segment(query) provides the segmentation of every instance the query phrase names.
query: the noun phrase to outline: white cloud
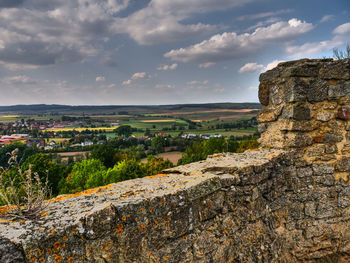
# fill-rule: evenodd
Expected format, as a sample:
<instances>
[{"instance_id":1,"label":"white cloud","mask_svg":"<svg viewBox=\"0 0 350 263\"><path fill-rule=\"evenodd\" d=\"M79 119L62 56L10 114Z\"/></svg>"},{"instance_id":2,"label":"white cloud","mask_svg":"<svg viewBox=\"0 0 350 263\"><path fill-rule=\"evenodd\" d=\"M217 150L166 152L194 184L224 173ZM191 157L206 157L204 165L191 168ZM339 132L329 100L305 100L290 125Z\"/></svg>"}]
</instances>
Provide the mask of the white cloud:
<instances>
[{"instance_id":1,"label":"white cloud","mask_svg":"<svg viewBox=\"0 0 350 263\"><path fill-rule=\"evenodd\" d=\"M264 71L270 70L276 67L279 63L284 62L286 61L283 60L275 60L270 63L268 64L267 65L263 70Z\"/></svg>"},{"instance_id":2,"label":"white cloud","mask_svg":"<svg viewBox=\"0 0 350 263\"><path fill-rule=\"evenodd\" d=\"M164 90L168 89L172 89L175 87L172 85L158 84L154 87L157 89L166 89Z\"/></svg>"},{"instance_id":3,"label":"white cloud","mask_svg":"<svg viewBox=\"0 0 350 263\"><path fill-rule=\"evenodd\" d=\"M123 86L127 86L131 84L132 82L132 80L130 79L125 81L122 83Z\"/></svg>"},{"instance_id":4,"label":"white cloud","mask_svg":"<svg viewBox=\"0 0 350 263\"><path fill-rule=\"evenodd\" d=\"M121 32L126 33L138 43L144 45L148 45L157 43L177 41L179 39L190 38L197 36L205 35L219 29L218 26L200 23L194 24L187 24L181 23L195 13L204 13L219 10L223 10L254 1L252 0L173 0L151 0L146 7L134 13L128 17L117 19L114 24L113 27L116 32Z\"/></svg>"},{"instance_id":5,"label":"white cloud","mask_svg":"<svg viewBox=\"0 0 350 263\"><path fill-rule=\"evenodd\" d=\"M99 76L97 77L96 78L96 82L104 82L105 81L105 77L103 76Z\"/></svg>"},{"instance_id":6,"label":"white cloud","mask_svg":"<svg viewBox=\"0 0 350 263\"><path fill-rule=\"evenodd\" d=\"M142 79L147 78L149 77L146 72L136 72L138 73L134 73L131 78L131 80Z\"/></svg>"},{"instance_id":7,"label":"white cloud","mask_svg":"<svg viewBox=\"0 0 350 263\"><path fill-rule=\"evenodd\" d=\"M140 79L149 79L152 77L145 72L136 72L138 73L134 73L129 80L124 81L122 84L123 86L127 86L132 84L132 82Z\"/></svg>"},{"instance_id":8,"label":"white cloud","mask_svg":"<svg viewBox=\"0 0 350 263\"><path fill-rule=\"evenodd\" d=\"M334 29L333 33L338 35L342 35L350 33L350 23L347 23L343 24Z\"/></svg>"},{"instance_id":9,"label":"white cloud","mask_svg":"<svg viewBox=\"0 0 350 263\"><path fill-rule=\"evenodd\" d=\"M254 63L248 63L246 64L239 69L239 73L249 73L256 72L264 68L264 66L260 64Z\"/></svg>"},{"instance_id":10,"label":"white cloud","mask_svg":"<svg viewBox=\"0 0 350 263\"><path fill-rule=\"evenodd\" d=\"M281 9L283 10L279 10L270 12L265 12L254 14L240 16L236 19L239 21L241 21L251 19L259 19L267 17L276 16L282 14L290 13L294 11L293 9Z\"/></svg>"},{"instance_id":11,"label":"white cloud","mask_svg":"<svg viewBox=\"0 0 350 263\"><path fill-rule=\"evenodd\" d=\"M320 22L323 23L333 19L334 17L334 15L325 15L321 18Z\"/></svg>"},{"instance_id":12,"label":"white cloud","mask_svg":"<svg viewBox=\"0 0 350 263\"><path fill-rule=\"evenodd\" d=\"M292 39L313 29L313 25L311 23L303 22L294 18L286 22L278 22L266 27L257 28L252 34L246 33L238 35L234 32L226 32L222 34L218 34L213 36L209 39L188 47L170 51L163 55L173 61L190 62L199 62L204 63L211 62L215 62L248 56L257 53L263 48L267 48L274 44L283 43Z\"/></svg>"},{"instance_id":13,"label":"white cloud","mask_svg":"<svg viewBox=\"0 0 350 263\"><path fill-rule=\"evenodd\" d=\"M214 62L208 62L206 63L202 63L197 66L200 68L209 68L214 66L217 64Z\"/></svg>"},{"instance_id":14,"label":"white cloud","mask_svg":"<svg viewBox=\"0 0 350 263\"><path fill-rule=\"evenodd\" d=\"M200 81L194 81L196 80L188 82L187 81L187 85L192 85L190 86L197 85L206 85L210 82L208 80Z\"/></svg>"},{"instance_id":15,"label":"white cloud","mask_svg":"<svg viewBox=\"0 0 350 263\"><path fill-rule=\"evenodd\" d=\"M178 64L176 63L174 63L170 65L162 65L158 67L157 66L157 70L165 71L172 70L176 70L178 68Z\"/></svg>"},{"instance_id":16,"label":"white cloud","mask_svg":"<svg viewBox=\"0 0 350 263\"><path fill-rule=\"evenodd\" d=\"M334 48L339 47L345 44L348 39L350 31L350 23L346 23L336 27L333 31L334 37L331 39L318 42L308 42L301 45L289 45L285 48L288 55L289 53L289 58L295 59L299 58L303 58L313 56L319 54L323 52L328 52Z\"/></svg>"},{"instance_id":17,"label":"white cloud","mask_svg":"<svg viewBox=\"0 0 350 263\"><path fill-rule=\"evenodd\" d=\"M7 77L2 79L1 78L1 83L3 83L9 85L32 85L37 83L37 81L33 80L30 78L24 75L20 75L18 76Z\"/></svg>"}]
</instances>

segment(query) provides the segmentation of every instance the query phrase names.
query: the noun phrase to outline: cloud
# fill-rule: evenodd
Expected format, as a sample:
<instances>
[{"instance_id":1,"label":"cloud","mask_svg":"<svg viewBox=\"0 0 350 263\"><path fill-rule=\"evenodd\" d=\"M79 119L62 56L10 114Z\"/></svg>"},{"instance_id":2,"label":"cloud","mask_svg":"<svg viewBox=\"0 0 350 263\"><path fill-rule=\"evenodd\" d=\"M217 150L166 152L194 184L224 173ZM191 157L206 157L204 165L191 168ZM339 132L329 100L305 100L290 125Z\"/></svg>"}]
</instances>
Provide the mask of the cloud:
<instances>
[{"instance_id":1,"label":"cloud","mask_svg":"<svg viewBox=\"0 0 350 263\"><path fill-rule=\"evenodd\" d=\"M197 66L200 68L209 68L216 65L216 63L214 62L208 62L206 63L202 63Z\"/></svg>"},{"instance_id":2,"label":"cloud","mask_svg":"<svg viewBox=\"0 0 350 263\"><path fill-rule=\"evenodd\" d=\"M217 30L221 27L213 25L200 23L192 24L182 23L193 14L211 12L219 10L225 10L254 1L252 0L172 0L151 0L146 7L125 18L117 19L114 24L114 28L116 32L126 33L139 44L146 45L177 41L179 39L192 38L198 36L202 36Z\"/></svg>"},{"instance_id":3,"label":"cloud","mask_svg":"<svg viewBox=\"0 0 350 263\"><path fill-rule=\"evenodd\" d=\"M227 32L213 36L209 39L188 47L169 51L163 56L174 61L189 62L198 62L202 63L215 62L239 58L257 53L264 48L268 48L275 44L283 43L292 39L313 29L313 25L311 23L303 22L294 18L286 22L281 21L273 24L267 27L262 27L258 28L252 33L238 34L234 32Z\"/></svg>"},{"instance_id":4,"label":"cloud","mask_svg":"<svg viewBox=\"0 0 350 263\"><path fill-rule=\"evenodd\" d=\"M133 81L141 79L149 79L152 77L145 72L137 72L132 75L130 79L123 82L122 85L125 86L131 85Z\"/></svg>"},{"instance_id":5,"label":"cloud","mask_svg":"<svg viewBox=\"0 0 350 263\"><path fill-rule=\"evenodd\" d=\"M125 86L131 85L132 81L130 78L129 80L123 81L122 85Z\"/></svg>"},{"instance_id":6,"label":"cloud","mask_svg":"<svg viewBox=\"0 0 350 263\"><path fill-rule=\"evenodd\" d=\"M206 85L210 82L207 80L203 80L205 81L193 81L187 82L187 85Z\"/></svg>"},{"instance_id":7,"label":"cloud","mask_svg":"<svg viewBox=\"0 0 350 263\"><path fill-rule=\"evenodd\" d=\"M24 0L1 0L0 3L0 8L10 8L18 6L23 4Z\"/></svg>"},{"instance_id":8,"label":"cloud","mask_svg":"<svg viewBox=\"0 0 350 263\"><path fill-rule=\"evenodd\" d=\"M325 15L321 18L320 22L323 23L333 19L334 17L334 15Z\"/></svg>"},{"instance_id":9,"label":"cloud","mask_svg":"<svg viewBox=\"0 0 350 263\"><path fill-rule=\"evenodd\" d=\"M268 64L267 65L263 70L264 71L270 70L274 68L280 63L285 62L284 60L275 60L273 61Z\"/></svg>"},{"instance_id":10,"label":"cloud","mask_svg":"<svg viewBox=\"0 0 350 263\"><path fill-rule=\"evenodd\" d=\"M104 82L105 81L105 77L103 76L99 76L97 77L96 78L96 82Z\"/></svg>"},{"instance_id":11,"label":"cloud","mask_svg":"<svg viewBox=\"0 0 350 263\"><path fill-rule=\"evenodd\" d=\"M30 78L24 75L21 75L17 76L7 77L0 80L1 83L9 85L32 85L37 83L37 81L33 80Z\"/></svg>"},{"instance_id":12,"label":"cloud","mask_svg":"<svg viewBox=\"0 0 350 263\"><path fill-rule=\"evenodd\" d=\"M162 65L158 67L157 66L157 70L165 71L172 70L176 70L178 66L178 64L176 63L174 63L170 65Z\"/></svg>"},{"instance_id":13,"label":"cloud","mask_svg":"<svg viewBox=\"0 0 350 263\"><path fill-rule=\"evenodd\" d=\"M13 7L11 8L0 8L0 33L1 37L0 44L0 62L4 65L12 65L13 69L16 65L19 67L34 66L38 67L62 63L78 62L89 56L95 56L99 51L93 43L95 41L110 36L113 32L111 26L116 19L115 15L128 6L129 0L122 0L118 1L106 0L97 1L93 0L77 1L49 0L29 0L25 1L11 0L0 1L0 7Z\"/></svg>"},{"instance_id":14,"label":"cloud","mask_svg":"<svg viewBox=\"0 0 350 263\"><path fill-rule=\"evenodd\" d=\"M146 78L148 78L148 76L146 72L136 72L138 73L134 73L131 78L131 80L141 79Z\"/></svg>"},{"instance_id":15,"label":"cloud","mask_svg":"<svg viewBox=\"0 0 350 263\"><path fill-rule=\"evenodd\" d=\"M264 66L260 64L254 63L248 63L246 64L239 69L239 73L249 73L256 72L264 68Z\"/></svg>"},{"instance_id":16,"label":"cloud","mask_svg":"<svg viewBox=\"0 0 350 263\"><path fill-rule=\"evenodd\" d=\"M340 25L333 30L334 37L331 39L318 42L308 42L301 45L288 45L285 50L289 57L295 59L299 58L303 58L330 51L334 48L344 45L348 39L348 36L350 32L350 23L346 23L341 25Z\"/></svg>"},{"instance_id":17,"label":"cloud","mask_svg":"<svg viewBox=\"0 0 350 263\"><path fill-rule=\"evenodd\" d=\"M279 10L270 12L265 12L254 14L239 16L236 20L240 21L247 20L251 19L251 20L264 18L267 17L276 16L282 14L290 13L294 11L293 9L281 9L283 10Z\"/></svg>"},{"instance_id":18,"label":"cloud","mask_svg":"<svg viewBox=\"0 0 350 263\"><path fill-rule=\"evenodd\" d=\"M161 89L165 90L170 89L174 89L174 86L172 85L158 84L154 87L157 89Z\"/></svg>"},{"instance_id":19,"label":"cloud","mask_svg":"<svg viewBox=\"0 0 350 263\"><path fill-rule=\"evenodd\" d=\"M339 35L344 35L350 33L350 23L347 23L343 24L334 29L333 33Z\"/></svg>"}]
</instances>

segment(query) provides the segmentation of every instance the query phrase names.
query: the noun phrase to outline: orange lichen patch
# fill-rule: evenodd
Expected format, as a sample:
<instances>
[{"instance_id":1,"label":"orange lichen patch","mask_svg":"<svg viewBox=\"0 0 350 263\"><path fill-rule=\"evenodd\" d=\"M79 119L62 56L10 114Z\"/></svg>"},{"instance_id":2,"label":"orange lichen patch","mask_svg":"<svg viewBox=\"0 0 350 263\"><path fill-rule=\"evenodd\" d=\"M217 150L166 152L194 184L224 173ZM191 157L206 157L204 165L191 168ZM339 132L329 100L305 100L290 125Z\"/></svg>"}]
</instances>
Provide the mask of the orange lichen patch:
<instances>
[{"instance_id":1,"label":"orange lichen patch","mask_svg":"<svg viewBox=\"0 0 350 263\"><path fill-rule=\"evenodd\" d=\"M41 215L42 216L46 216L49 215L45 212L42 212Z\"/></svg>"},{"instance_id":2,"label":"orange lichen patch","mask_svg":"<svg viewBox=\"0 0 350 263\"><path fill-rule=\"evenodd\" d=\"M56 231L56 229L52 229L48 235L53 235Z\"/></svg>"},{"instance_id":3,"label":"orange lichen patch","mask_svg":"<svg viewBox=\"0 0 350 263\"><path fill-rule=\"evenodd\" d=\"M186 236L182 236L182 240L186 240L188 238Z\"/></svg>"},{"instance_id":4,"label":"orange lichen patch","mask_svg":"<svg viewBox=\"0 0 350 263\"><path fill-rule=\"evenodd\" d=\"M153 178L166 177L169 175L165 174L158 174L156 175L148 176L145 178Z\"/></svg>"},{"instance_id":5,"label":"orange lichen patch","mask_svg":"<svg viewBox=\"0 0 350 263\"><path fill-rule=\"evenodd\" d=\"M139 227L140 230L142 230L146 228L146 224L141 224Z\"/></svg>"},{"instance_id":6,"label":"orange lichen patch","mask_svg":"<svg viewBox=\"0 0 350 263\"><path fill-rule=\"evenodd\" d=\"M81 242L84 242L84 238L82 236L80 239Z\"/></svg>"},{"instance_id":7,"label":"orange lichen patch","mask_svg":"<svg viewBox=\"0 0 350 263\"><path fill-rule=\"evenodd\" d=\"M39 262L42 263L44 262L44 258L40 257L42 258L39 258Z\"/></svg>"},{"instance_id":8,"label":"orange lichen patch","mask_svg":"<svg viewBox=\"0 0 350 263\"><path fill-rule=\"evenodd\" d=\"M60 250L61 246L59 242L57 240L54 244L54 248L56 251L57 252Z\"/></svg>"},{"instance_id":9,"label":"orange lichen patch","mask_svg":"<svg viewBox=\"0 0 350 263\"><path fill-rule=\"evenodd\" d=\"M136 223L138 221L138 217L136 217L135 219Z\"/></svg>"},{"instance_id":10,"label":"orange lichen patch","mask_svg":"<svg viewBox=\"0 0 350 263\"><path fill-rule=\"evenodd\" d=\"M143 208L141 206L140 211L141 212L143 212Z\"/></svg>"},{"instance_id":11,"label":"orange lichen patch","mask_svg":"<svg viewBox=\"0 0 350 263\"><path fill-rule=\"evenodd\" d=\"M74 258L73 257L69 257L67 261L69 263L73 262L74 260Z\"/></svg>"},{"instance_id":12,"label":"orange lichen patch","mask_svg":"<svg viewBox=\"0 0 350 263\"><path fill-rule=\"evenodd\" d=\"M59 255L55 254L54 255L55 259L55 263L60 263L62 261L63 257Z\"/></svg>"},{"instance_id":13,"label":"orange lichen patch","mask_svg":"<svg viewBox=\"0 0 350 263\"><path fill-rule=\"evenodd\" d=\"M150 207L148 209L151 214L153 210L153 209L154 208Z\"/></svg>"},{"instance_id":14,"label":"orange lichen patch","mask_svg":"<svg viewBox=\"0 0 350 263\"><path fill-rule=\"evenodd\" d=\"M47 255L48 254L52 254L52 249L50 248L46 250Z\"/></svg>"},{"instance_id":15,"label":"orange lichen patch","mask_svg":"<svg viewBox=\"0 0 350 263\"><path fill-rule=\"evenodd\" d=\"M66 235L65 237L64 235L62 238L63 241L66 241L67 239Z\"/></svg>"},{"instance_id":16,"label":"orange lichen patch","mask_svg":"<svg viewBox=\"0 0 350 263\"><path fill-rule=\"evenodd\" d=\"M0 223L12 222L11 221L11 220L4 219L0 219Z\"/></svg>"},{"instance_id":17,"label":"orange lichen patch","mask_svg":"<svg viewBox=\"0 0 350 263\"><path fill-rule=\"evenodd\" d=\"M1 206L0 209L0 215L5 213L11 210L10 209L8 206Z\"/></svg>"},{"instance_id":18,"label":"orange lichen patch","mask_svg":"<svg viewBox=\"0 0 350 263\"><path fill-rule=\"evenodd\" d=\"M117 224L117 226L116 233L121 234L123 231L123 224Z\"/></svg>"},{"instance_id":19,"label":"orange lichen patch","mask_svg":"<svg viewBox=\"0 0 350 263\"><path fill-rule=\"evenodd\" d=\"M30 263L37 262L37 258L34 257L30 259Z\"/></svg>"},{"instance_id":20,"label":"orange lichen patch","mask_svg":"<svg viewBox=\"0 0 350 263\"><path fill-rule=\"evenodd\" d=\"M41 257L42 253L40 249L37 249L37 257Z\"/></svg>"},{"instance_id":21,"label":"orange lichen patch","mask_svg":"<svg viewBox=\"0 0 350 263\"><path fill-rule=\"evenodd\" d=\"M124 221L126 221L126 216L123 216L122 219Z\"/></svg>"},{"instance_id":22,"label":"orange lichen patch","mask_svg":"<svg viewBox=\"0 0 350 263\"><path fill-rule=\"evenodd\" d=\"M108 188L109 188L115 185L116 184L108 184L110 185L103 186L96 188L85 190L85 191L73 194L71 194L61 195L55 198L46 201L49 202L54 202L63 200L75 197L87 195L92 194L99 192L104 191Z\"/></svg>"}]
</instances>

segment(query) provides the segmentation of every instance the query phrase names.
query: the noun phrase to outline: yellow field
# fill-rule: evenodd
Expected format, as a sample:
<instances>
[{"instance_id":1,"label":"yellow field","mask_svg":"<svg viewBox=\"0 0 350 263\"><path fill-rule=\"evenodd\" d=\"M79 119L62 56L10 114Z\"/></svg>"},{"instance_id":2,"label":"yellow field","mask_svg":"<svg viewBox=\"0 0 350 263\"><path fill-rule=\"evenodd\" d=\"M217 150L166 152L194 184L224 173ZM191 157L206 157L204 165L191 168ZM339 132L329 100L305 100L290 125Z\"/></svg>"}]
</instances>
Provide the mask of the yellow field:
<instances>
[{"instance_id":1,"label":"yellow field","mask_svg":"<svg viewBox=\"0 0 350 263\"><path fill-rule=\"evenodd\" d=\"M75 131L74 130L79 132L87 130L93 131L94 130L101 130L112 131L117 128L115 127L98 127L94 128L54 128L44 130L47 132L53 131L54 132L73 131Z\"/></svg>"},{"instance_id":2,"label":"yellow field","mask_svg":"<svg viewBox=\"0 0 350 263\"><path fill-rule=\"evenodd\" d=\"M159 119L156 119L152 120L143 120L140 122L146 122L144 123L153 122L173 122L177 120L173 119L163 119L157 120Z\"/></svg>"},{"instance_id":3,"label":"yellow field","mask_svg":"<svg viewBox=\"0 0 350 263\"><path fill-rule=\"evenodd\" d=\"M21 116L19 115L4 115L0 117L7 118L16 118Z\"/></svg>"}]
</instances>

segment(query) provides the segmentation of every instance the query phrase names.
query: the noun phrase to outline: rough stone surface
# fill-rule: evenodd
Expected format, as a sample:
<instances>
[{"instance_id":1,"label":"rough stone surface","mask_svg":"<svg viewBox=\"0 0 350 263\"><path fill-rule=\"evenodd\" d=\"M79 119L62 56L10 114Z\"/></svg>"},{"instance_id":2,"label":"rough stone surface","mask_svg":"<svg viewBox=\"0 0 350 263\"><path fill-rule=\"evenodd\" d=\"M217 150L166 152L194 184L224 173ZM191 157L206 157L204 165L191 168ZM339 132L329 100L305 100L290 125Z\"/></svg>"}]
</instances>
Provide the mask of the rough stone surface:
<instances>
[{"instance_id":1,"label":"rough stone surface","mask_svg":"<svg viewBox=\"0 0 350 263\"><path fill-rule=\"evenodd\" d=\"M350 262L350 188L349 183L350 161L350 125L347 115L350 99L348 89L350 81L350 60L335 61L331 60L305 60L282 63L260 76L259 98L264 106L259 116L261 137L261 148L240 154L216 154L203 161L172 168L159 175L109 185L73 195L60 196L49 201L49 207L39 221L16 221L0 220L0 262L217 262Z\"/></svg>"}]
</instances>

